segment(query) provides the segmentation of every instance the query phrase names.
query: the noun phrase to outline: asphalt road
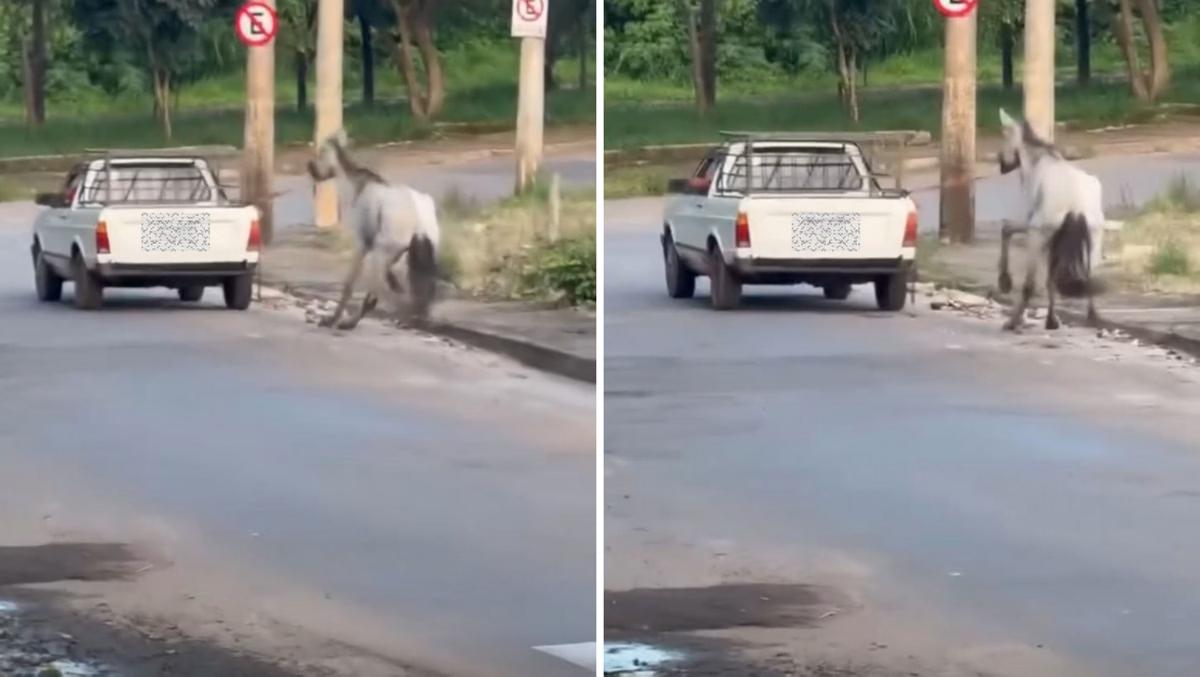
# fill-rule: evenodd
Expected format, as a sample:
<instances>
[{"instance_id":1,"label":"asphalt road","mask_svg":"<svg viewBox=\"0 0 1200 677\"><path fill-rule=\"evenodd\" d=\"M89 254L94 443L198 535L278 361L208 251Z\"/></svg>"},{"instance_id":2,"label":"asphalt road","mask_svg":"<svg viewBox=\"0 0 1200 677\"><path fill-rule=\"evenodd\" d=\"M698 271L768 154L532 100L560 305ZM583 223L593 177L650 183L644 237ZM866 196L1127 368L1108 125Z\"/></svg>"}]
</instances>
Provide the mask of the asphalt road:
<instances>
[{"instance_id":1,"label":"asphalt road","mask_svg":"<svg viewBox=\"0 0 1200 677\"><path fill-rule=\"evenodd\" d=\"M748 288L743 309L728 314L710 311L705 280L691 302L666 297L657 237L661 221L652 201L607 202L605 222L605 588L634 600L663 599L660 588L690 587L679 612L659 606L643 620L662 631L675 621L708 633L629 633L638 624L626 618L622 637L700 652L699 667L730 659L736 666L718 674L744 674L782 659L836 666L880 666L897 674L1078 675L1182 677L1196 674L1200 651L1193 627L1200 616L1200 500L1200 376L1197 369L1150 349L1105 341L1083 329L1015 337L998 331L1002 318L979 319L929 310L891 315L875 312L869 287L858 288L848 302L825 301L814 289ZM706 591L757 583L828 586L828 610L784 628L724 628L720 616L769 598L755 595L701 620ZM1003 202L988 186L980 186L986 205Z\"/></svg>"},{"instance_id":2,"label":"asphalt road","mask_svg":"<svg viewBox=\"0 0 1200 677\"><path fill-rule=\"evenodd\" d=\"M0 539L29 538L42 506L68 539L135 541L173 560L179 586L211 604L229 622L258 617L283 622L415 665L464 676L537 675L570 677L584 671L532 648L594 639L594 394L588 387L536 373L497 357L373 323L354 335L337 337L304 323L301 310L254 307L244 314L224 310L216 289L199 306L183 306L167 291L109 291L105 310L87 314L71 307L69 284L62 304L40 304L34 299L28 248L31 205L7 205L0 212L0 456L7 513ZM179 601L144 610L170 617Z\"/></svg>"}]
</instances>

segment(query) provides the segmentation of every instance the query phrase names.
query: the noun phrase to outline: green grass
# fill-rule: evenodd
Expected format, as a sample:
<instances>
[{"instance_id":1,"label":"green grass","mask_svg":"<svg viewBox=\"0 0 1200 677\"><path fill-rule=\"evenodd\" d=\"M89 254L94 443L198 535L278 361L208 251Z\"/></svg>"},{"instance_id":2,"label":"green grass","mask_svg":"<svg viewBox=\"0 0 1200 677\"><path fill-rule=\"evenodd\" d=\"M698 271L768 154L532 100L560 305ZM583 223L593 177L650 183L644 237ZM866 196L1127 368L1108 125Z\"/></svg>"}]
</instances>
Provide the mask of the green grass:
<instances>
[{"instance_id":1,"label":"green grass","mask_svg":"<svg viewBox=\"0 0 1200 677\"><path fill-rule=\"evenodd\" d=\"M1187 249L1175 239L1165 239L1156 246L1147 265L1147 272L1152 275L1161 276L1167 275L1186 276L1191 272L1190 258Z\"/></svg>"},{"instance_id":2,"label":"green grass","mask_svg":"<svg viewBox=\"0 0 1200 677\"><path fill-rule=\"evenodd\" d=\"M19 186L14 183L0 177L0 202L5 202L23 200L28 200L32 198L32 190L26 187Z\"/></svg>"},{"instance_id":3,"label":"green grass","mask_svg":"<svg viewBox=\"0 0 1200 677\"><path fill-rule=\"evenodd\" d=\"M20 102L0 100L0 155L11 156L68 153L91 147L156 147L166 145L241 145L243 132L244 75L239 68L184 86L179 92L173 119L174 134L169 143L153 116L151 95L110 96L94 90L75 94L70 100L48 101L48 121L43 128L31 131L23 124ZM516 113L517 49L510 44L481 42L466 45L445 54L448 96L440 122L513 126ZM345 90L345 123L350 136L367 143L423 138L432 132L412 118L399 76L389 60L377 61L376 105L369 108L362 106L358 70L347 64ZM312 98L316 89L310 80L308 109L302 112L295 108L295 86L288 60L281 54L277 60L276 139L282 145L310 142L313 128ZM577 89L578 63L564 59L556 70L562 87L547 98L547 117L550 125L594 122L595 115L595 88Z\"/></svg>"},{"instance_id":4,"label":"green grass","mask_svg":"<svg viewBox=\"0 0 1200 677\"><path fill-rule=\"evenodd\" d=\"M896 89L868 89L861 94L862 121L854 126L832 88L738 98L727 92L707 117L700 117L689 101L636 101L606 98L605 148L618 149L660 144L713 142L719 131L732 129L821 131L907 129L925 130L939 136L942 98L937 88L912 87ZM1057 97L1058 120L1082 128L1150 121L1165 109L1141 106L1121 84L1110 84L1083 88L1072 85L1059 86ZM998 108L1003 106L1014 112L1021 110L1021 91L989 86L978 90L978 122L981 133L993 133L999 130ZM1200 73L1178 73L1173 87L1163 103L1188 104L1200 100Z\"/></svg>"}]
</instances>

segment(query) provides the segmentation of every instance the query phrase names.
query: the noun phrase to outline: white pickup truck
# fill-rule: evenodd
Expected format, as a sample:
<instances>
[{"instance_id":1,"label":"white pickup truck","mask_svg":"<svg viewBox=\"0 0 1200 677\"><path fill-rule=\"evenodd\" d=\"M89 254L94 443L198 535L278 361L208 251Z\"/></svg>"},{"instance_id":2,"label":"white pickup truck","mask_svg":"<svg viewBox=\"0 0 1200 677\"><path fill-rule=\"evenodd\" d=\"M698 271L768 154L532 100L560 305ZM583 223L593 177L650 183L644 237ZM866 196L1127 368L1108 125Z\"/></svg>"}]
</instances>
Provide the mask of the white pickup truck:
<instances>
[{"instance_id":1,"label":"white pickup truck","mask_svg":"<svg viewBox=\"0 0 1200 677\"><path fill-rule=\"evenodd\" d=\"M242 311L249 306L261 242L258 209L228 202L206 160L192 157L107 157L80 164L69 172L61 192L38 194L37 203L46 207L34 222L31 248L38 299L48 302L60 300L64 282L72 281L75 306L91 310L102 306L104 287L174 287L182 301L200 301L206 286L222 286L226 307Z\"/></svg>"},{"instance_id":2,"label":"white pickup truck","mask_svg":"<svg viewBox=\"0 0 1200 677\"><path fill-rule=\"evenodd\" d=\"M904 308L915 258L918 220L916 206L905 191L881 188L858 143L834 138L776 134L731 134L729 140L706 155L690 178L670 181L669 192L677 195L666 206L661 237L668 294L674 298L690 298L694 293L696 276L710 277L712 307L722 311L738 306L744 284L782 285L809 284L823 288L826 298L846 300L854 284L873 283L878 307L893 312Z\"/></svg>"}]
</instances>

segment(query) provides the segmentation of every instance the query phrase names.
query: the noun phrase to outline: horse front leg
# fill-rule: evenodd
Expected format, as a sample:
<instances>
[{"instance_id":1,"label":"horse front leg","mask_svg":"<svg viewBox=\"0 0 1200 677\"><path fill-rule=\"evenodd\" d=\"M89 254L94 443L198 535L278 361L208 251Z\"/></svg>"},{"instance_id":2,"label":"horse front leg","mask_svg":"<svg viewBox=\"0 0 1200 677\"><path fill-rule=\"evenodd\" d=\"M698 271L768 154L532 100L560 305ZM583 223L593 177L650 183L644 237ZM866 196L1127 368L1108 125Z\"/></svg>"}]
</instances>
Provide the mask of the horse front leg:
<instances>
[{"instance_id":1,"label":"horse front leg","mask_svg":"<svg viewBox=\"0 0 1200 677\"><path fill-rule=\"evenodd\" d=\"M347 275L339 302L333 314L321 320L320 327L334 327L341 318L352 295L354 287L361 273L364 261L367 253L365 249L357 249L350 269Z\"/></svg>"},{"instance_id":2,"label":"horse front leg","mask_svg":"<svg viewBox=\"0 0 1200 677\"><path fill-rule=\"evenodd\" d=\"M374 293L368 292L365 296L363 301L358 311L354 314L337 324L338 329L347 331L355 329L364 317L375 309L378 303L378 298Z\"/></svg>"}]
</instances>

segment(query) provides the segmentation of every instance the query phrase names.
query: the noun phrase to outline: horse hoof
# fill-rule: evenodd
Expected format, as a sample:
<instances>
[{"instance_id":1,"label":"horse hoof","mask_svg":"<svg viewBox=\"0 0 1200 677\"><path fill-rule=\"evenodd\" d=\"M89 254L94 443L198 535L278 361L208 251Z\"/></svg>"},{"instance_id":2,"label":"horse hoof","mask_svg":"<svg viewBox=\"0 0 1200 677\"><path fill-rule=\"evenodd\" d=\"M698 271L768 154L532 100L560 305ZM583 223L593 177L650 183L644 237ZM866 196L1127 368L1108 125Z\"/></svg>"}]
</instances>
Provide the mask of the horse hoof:
<instances>
[{"instance_id":1,"label":"horse hoof","mask_svg":"<svg viewBox=\"0 0 1200 677\"><path fill-rule=\"evenodd\" d=\"M1015 333L1019 332L1021 325L1018 321L1010 320L1003 325L1002 330Z\"/></svg>"},{"instance_id":2,"label":"horse hoof","mask_svg":"<svg viewBox=\"0 0 1200 677\"><path fill-rule=\"evenodd\" d=\"M1059 320L1054 316L1052 315L1047 317L1045 327L1048 330L1057 330L1061 327Z\"/></svg>"},{"instance_id":3,"label":"horse hoof","mask_svg":"<svg viewBox=\"0 0 1200 677\"><path fill-rule=\"evenodd\" d=\"M329 316L322 318L317 325L323 328L328 328L333 327L336 319L332 316Z\"/></svg>"},{"instance_id":4,"label":"horse hoof","mask_svg":"<svg viewBox=\"0 0 1200 677\"><path fill-rule=\"evenodd\" d=\"M337 330L347 331L354 330L357 326L358 322L354 320L344 320L337 325Z\"/></svg>"}]
</instances>

